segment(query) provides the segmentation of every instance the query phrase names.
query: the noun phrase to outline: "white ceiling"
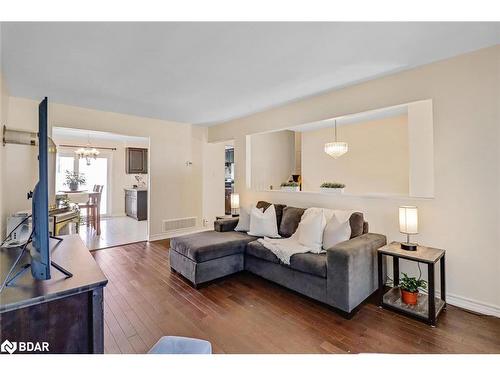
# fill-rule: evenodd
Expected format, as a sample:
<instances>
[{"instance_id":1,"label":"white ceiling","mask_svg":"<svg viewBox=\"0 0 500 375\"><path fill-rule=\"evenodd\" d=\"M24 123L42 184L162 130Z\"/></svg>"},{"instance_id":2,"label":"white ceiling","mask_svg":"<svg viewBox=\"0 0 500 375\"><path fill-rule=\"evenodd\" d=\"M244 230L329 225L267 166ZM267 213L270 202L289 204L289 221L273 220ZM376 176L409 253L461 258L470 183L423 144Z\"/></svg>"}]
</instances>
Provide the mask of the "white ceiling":
<instances>
[{"instance_id":1,"label":"white ceiling","mask_svg":"<svg viewBox=\"0 0 500 375\"><path fill-rule=\"evenodd\" d=\"M38 99L47 96L54 102L154 118L206 125L239 117L322 92L500 43L500 23L194 23L109 23L2 23L2 70L12 95Z\"/></svg>"}]
</instances>

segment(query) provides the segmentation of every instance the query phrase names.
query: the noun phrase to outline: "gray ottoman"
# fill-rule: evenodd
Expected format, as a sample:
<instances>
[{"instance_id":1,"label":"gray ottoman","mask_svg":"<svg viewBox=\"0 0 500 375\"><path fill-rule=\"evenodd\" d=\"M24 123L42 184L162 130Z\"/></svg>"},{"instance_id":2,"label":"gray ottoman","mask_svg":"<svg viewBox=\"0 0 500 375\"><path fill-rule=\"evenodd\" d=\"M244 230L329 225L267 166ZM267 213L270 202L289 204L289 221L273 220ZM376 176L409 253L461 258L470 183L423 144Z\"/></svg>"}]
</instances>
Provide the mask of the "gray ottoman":
<instances>
[{"instance_id":1,"label":"gray ottoman","mask_svg":"<svg viewBox=\"0 0 500 375\"><path fill-rule=\"evenodd\" d=\"M170 265L172 269L179 273L193 283L195 287L202 283L206 282L244 270L244 254L247 243L254 241L257 237L250 236L245 233L232 231L225 232L211 231L197 233L178 237L171 239L170 258Z\"/></svg>"}]
</instances>

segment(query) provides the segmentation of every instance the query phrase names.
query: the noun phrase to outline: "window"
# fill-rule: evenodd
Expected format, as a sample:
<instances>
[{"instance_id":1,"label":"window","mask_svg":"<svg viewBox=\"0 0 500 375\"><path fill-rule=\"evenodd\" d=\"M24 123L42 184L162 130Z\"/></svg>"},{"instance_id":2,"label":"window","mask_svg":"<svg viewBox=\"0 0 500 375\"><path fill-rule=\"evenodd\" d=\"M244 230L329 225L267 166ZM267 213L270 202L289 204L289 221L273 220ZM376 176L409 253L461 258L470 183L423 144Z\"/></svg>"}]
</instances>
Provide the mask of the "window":
<instances>
[{"instance_id":1,"label":"window","mask_svg":"<svg viewBox=\"0 0 500 375\"><path fill-rule=\"evenodd\" d=\"M68 186L64 185L65 179L66 171L79 173L83 174L86 180L86 184L80 185L80 190L92 191L94 185L103 185L103 191L101 197L101 208L100 206L101 215L105 215L109 212L108 208L109 174L109 160L112 156L102 152L96 160L92 160L90 166L87 165L85 159L78 159L75 155L73 150L61 150L58 154L57 159L56 182L56 191L68 191Z\"/></svg>"},{"instance_id":2,"label":"window","mask_svg":"<svg viewBox=\"0 0 500 375\"><path fill-rule=\"evenodd\" d=\"M74 172L74 158L72 155L68 156L65 156L59 153L57 159L56 182L56 191L63 191L69 188L65 185L64 186L65 181L66 171Z\"/></svg>"}]
</instances>

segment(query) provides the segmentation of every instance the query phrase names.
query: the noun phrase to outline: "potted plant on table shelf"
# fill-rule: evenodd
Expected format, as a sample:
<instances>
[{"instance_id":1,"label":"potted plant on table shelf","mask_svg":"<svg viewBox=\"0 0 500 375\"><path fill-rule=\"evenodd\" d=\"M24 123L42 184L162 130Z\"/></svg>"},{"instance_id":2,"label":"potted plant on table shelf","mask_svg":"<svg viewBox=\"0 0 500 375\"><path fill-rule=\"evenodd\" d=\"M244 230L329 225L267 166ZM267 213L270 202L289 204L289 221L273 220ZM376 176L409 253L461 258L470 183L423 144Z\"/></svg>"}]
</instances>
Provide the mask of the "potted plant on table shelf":
<instances>
[{"instance_id":1,"label":"potted plant on table shelf","mask_svg":"<svg viewBox=\"0 0 500 375\"><path fill-rule=\"evenodd\" d=\"M324 182L324 183L320 185L320 189L322 192L333 193L343 193L346 185L342 183L332 182Z\"/></svg>"},{"instance_id":2,"label":"potted plant on table shelf","mask_svg":"<svg viewBox=\"0 0 500 375\"><path fill-rule=\"evenodd\" d=\"M70 191L77 191L79 187L80 184L85 184L86 180L83 174L78 173L74 172L69 172L71 171L67 170L64 172L66 173L65 182L64 184L69 187Z\"/></svg>"},{"instance_id":3,"label":"potted plant on table shelf","mask_svg":"<svg viewBox=\"0 0 500 375\"><path fill-rule=\"evenodd\" d=\"M402 273L403 276L400 281L399 287L401 291L401 295L403 303L410 305L416 305L419 293L419 289L426 290L427 282L419 277L418 279L414 277L408 277L407 273Z\"/></svg>"},{"instance_id":4,"label":"potted plant on table shelf","mask_svg":"<svg viewBox=\"0 0 500 375\"><path fill-rule=\"evenodd\" d=\"M287 191L296 192L300 191L300 187L298 182L292 181L288 181L290 182L282 182L280 186L282 191Z\"/></svg>"}]
</instances>

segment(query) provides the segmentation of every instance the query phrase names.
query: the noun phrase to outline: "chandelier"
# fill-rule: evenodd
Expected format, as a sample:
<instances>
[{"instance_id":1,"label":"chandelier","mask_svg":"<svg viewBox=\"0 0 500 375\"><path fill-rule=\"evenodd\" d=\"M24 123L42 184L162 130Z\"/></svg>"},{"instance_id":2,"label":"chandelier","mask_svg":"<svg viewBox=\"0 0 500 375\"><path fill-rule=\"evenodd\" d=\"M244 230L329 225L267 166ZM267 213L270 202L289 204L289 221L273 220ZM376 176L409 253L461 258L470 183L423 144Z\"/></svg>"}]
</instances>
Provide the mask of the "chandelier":
<instances>
[{"instance_id":1,"label":"chandelier","mask_svg":"<svg viewBox=\"0 0 500 375\"><path fill-rule=\"evenodd\" d=\"M330 156L336 159L348 152L348 144L345 142L338 142L337 139L337 127L336 120L334 120L334 142L326 143L324 147L324 151Z\"/></svg>"},{"instance_id":2,"label":"chandelier","mask_svg":"<svg viewBox=\"0 0 500 375\"><path fill-rule=\"evenodd\" d=\"M100 152L95 148L91 148L90 145L90 140L88 137L88 142L86 147L84 148L82 147L76 150L75 153L78 157L80 159L86 159L86 165L90 166L91 165L91 161L92 159L96 159Z\"/></svg>"}]
</instances>

